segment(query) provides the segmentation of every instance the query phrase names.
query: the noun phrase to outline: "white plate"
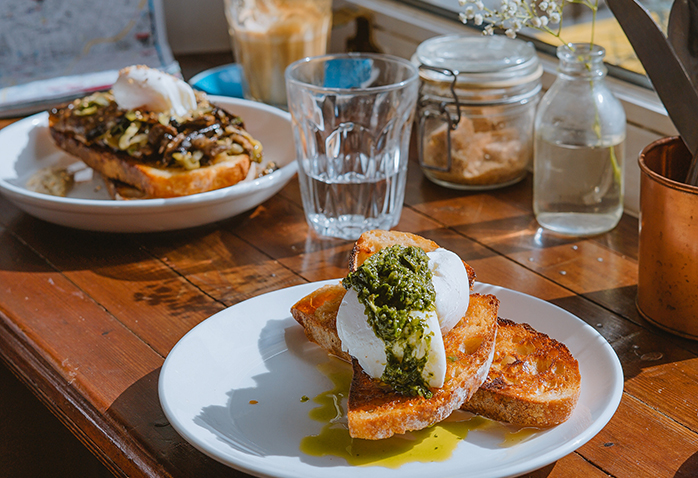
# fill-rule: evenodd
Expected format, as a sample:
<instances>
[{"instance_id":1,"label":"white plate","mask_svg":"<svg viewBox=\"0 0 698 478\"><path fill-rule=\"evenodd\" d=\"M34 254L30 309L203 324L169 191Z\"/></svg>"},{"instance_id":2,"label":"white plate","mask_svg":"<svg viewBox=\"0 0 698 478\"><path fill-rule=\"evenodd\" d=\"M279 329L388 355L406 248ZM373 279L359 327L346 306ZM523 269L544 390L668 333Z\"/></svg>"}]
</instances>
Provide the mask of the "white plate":
<instances>
[{"instance_id":1,"label":"white plate","mask_svg":"<svg viewBox=\"0 0 698 478\"><path fill-rule=\"evenodd\" d=\"M78 185L67 197L58 197L34 192L25 188L26 181L38 170L56 165L67 166L78 159L60 150L53 142L48 131L48 113L44 112L31 116L0 130L0 191L20 209L40 219L61 225L82 229L110 232L147 232L180 229L206 224L234 216L257 206L278 192L293 176L297 170L290 116L287 112L263 104L241 99L209 96L213 103L243 118L247 130L263 144L265 161L273 161L281 168L265 177L217 190L178 198L120 201L112 201L98 178Z\"/></svg>"},{"instance_id":2,"label":"white plate","mask_svg":"<svg viewBox=\"0 0 698 478\"><path fill-rule=\"evenodd\" d=\"M298 400L303 396L313 397L333 387L331 382L317 370L316 364L327 359L324 352L306 339L301 328L289 314L290 306L312 291L334 280L297 286L265 294L240 303L216 314L195 327L176 344L163 365L159 380L159 396L165 414L176 431L195 447L218 461L257 476L317 478L333 477L398 478L433 476L501 477L518 475L547 465L577 449L601 430L614 414L622 396L623 376L618 358L606 340L579 318L549 303L515 291L485 284L476 285L476 292L495 294L501 300L500 315L521 322L528 322L535 328L566 344L579 362L583 387L578 404L569 420L558 426L535 434L527 440L507 448L493 445L486 431L471 432L458 446L448 461L427 463L408 463L397 469L374 466L355 467L336 457L317 457L303 454L298 446L304 437L320 433L322 423L309 419L308 412L315 404Z\"/></svg>"}]
</instances>

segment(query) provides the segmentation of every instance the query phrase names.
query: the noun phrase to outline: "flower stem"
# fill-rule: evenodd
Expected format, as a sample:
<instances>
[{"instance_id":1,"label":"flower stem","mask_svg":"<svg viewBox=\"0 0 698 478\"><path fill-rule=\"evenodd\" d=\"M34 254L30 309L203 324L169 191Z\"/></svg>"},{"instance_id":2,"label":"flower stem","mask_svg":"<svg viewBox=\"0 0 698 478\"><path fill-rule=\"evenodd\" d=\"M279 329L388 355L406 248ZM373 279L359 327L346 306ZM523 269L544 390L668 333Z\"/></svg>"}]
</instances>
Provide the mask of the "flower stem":
<instances>
[{"instance_id":1,"label":"flower stem","mask_svg":"<svg viewBox=\"0 0 698 478\"><path fill-rule=\"evenodd\" d=\"M593 47L594 44L595 34L596 16L598 11L598 0L595 0L594 7L593 5L592 11L592 15L591 34L590 43Z\"/></svg>"}]
</instances>

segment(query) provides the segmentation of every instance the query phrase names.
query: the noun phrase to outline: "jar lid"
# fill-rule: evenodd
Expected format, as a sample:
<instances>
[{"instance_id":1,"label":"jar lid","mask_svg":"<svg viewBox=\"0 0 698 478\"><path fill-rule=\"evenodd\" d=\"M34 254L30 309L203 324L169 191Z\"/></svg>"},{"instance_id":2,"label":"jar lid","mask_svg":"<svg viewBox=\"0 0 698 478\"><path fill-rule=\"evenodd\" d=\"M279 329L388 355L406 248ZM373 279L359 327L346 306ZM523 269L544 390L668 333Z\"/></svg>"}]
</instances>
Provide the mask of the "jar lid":
<instances>
[{"instance_id":1,"label":"jar lid","mask_svg":"<svg viewBox=\"0 0 698 478\"><path fill-rule=\"evenodd\" d=\"M425 41L419 45L413 59L416 63L440 70L448 69L457 74L458 84L462 86L487 88L513 86L528 83L539 79L543 71L535 49L531 43L501 36L446 35L435 37ZM427 69L421 69L420 74L425 81L452 83L453 77L438 71Z\"/></svg>"}]
</instances>

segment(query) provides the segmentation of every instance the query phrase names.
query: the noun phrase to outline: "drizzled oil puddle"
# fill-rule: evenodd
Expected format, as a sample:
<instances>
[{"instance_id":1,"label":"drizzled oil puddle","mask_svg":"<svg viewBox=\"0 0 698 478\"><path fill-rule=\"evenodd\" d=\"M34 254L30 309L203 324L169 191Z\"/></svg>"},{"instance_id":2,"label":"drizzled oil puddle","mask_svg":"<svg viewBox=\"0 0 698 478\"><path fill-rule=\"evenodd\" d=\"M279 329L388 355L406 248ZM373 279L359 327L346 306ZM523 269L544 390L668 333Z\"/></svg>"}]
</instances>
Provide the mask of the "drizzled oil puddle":
<instances>
[{"instance_id":1,"label":"drizzled oil puddle","mask_svg":"<svg viewBox=\"0 0 698 478\"><path fill-rule=\"evenodd\" d=\"M426 462L445 461L450 458L461 440L465 439L469 432L476 430L486 430L501 441L500 447L509 447L530 439L539 430L532 428L516 428L464 412L456 411L448 419L430 428L383 440L372 440L352 439L349 434L345 411L351 377L351 366L337 359L331 359L318 365L317 369L332 381L333 388L314 397L311 401L319 406L309 410L309 418L325 424L319 434L305 437L300 444L301 451L312 456L335 456L345 459L349 465L366 465L396 468L411 462Z\"/></svg>"},{"instance_id":2,"label":"drizzled oil puddle","mask_svg":"<svg viewBox=\"0 0 698 478\"><path fill-rule=\"evenodd\" d=\"M500 445L502 447L510 447L526 441L535 435L540 429L528 427L524 427L517 430L511 431L507 431L502 442Z\"/></svg>"}]
</instances>

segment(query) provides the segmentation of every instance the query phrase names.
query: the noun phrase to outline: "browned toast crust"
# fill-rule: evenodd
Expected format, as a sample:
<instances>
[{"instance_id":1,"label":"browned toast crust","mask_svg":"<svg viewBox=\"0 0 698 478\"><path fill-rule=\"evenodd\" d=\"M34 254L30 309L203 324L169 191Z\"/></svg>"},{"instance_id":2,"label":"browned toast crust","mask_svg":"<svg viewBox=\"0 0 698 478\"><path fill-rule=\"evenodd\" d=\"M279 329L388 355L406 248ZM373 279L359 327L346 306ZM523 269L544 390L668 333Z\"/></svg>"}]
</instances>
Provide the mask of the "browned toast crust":
<instances>
[{"instance_id":1,"label":"browned toast crust","mask_svg":"<svg viewBox=\"0 0 698 478\"><path fill-rule=\"evenodd\" d=\"M446 379L443 387L431 389L433 396L429 398L400 395L380 382L365 374L356 360L352 360L354 371L348 401L348 420L351 437L375 440L386 438L412 430L419 430L439 422L446 418L472 396L486 378L493 354L496 332L496 324L499 301L494 295L472 294L467 314L444 338L444 342L447 360Z\"/></svg>"},{"instance_id":2,"label":"browned toast crust","mask_svg":"<svg viewBox=\"0 0 698 478\"><path fill-rule=\"evenodd\" d=\"M338 309L347 290L340 284L326 285L299 300L291 309L292 316L302 326L307 337L310 341L318 345L326 351L348 362L352 361L351 356L342 349L336 326L336 320Z\"/></svg>"},{"instance_id":3,"label":"browned toast crust","mask_svg":"<svg viewBox=\"0 0 698 478\"><path fill-rule=\"evenodd\" d=\"M350 271L356 271L361 264L369 257L385 247L399 243L404 246L413 246L421 248L426 252L430 252L439 248L438 244L428 239L411 233L395 231L376 230L372 230L361 235L354 245L351 254L349 268Z\"/></svg>"},{"instance_id":4,"label":"browned toast crust","mask_svg":"<svg viewBox=\"0 0 698 478\"><path fill-rule=\"evenodd\" d=\"M176 169L160 169L144 164L124 153L117 153L97 145L87 146L68 134L50 128L51 136L60 148L84 161L89 166L106 177L117 180L132 186L143 192L143 198L163 198L184 196L218 189L236 184L246 177L250 166L250 157L246 154L231 156L207 166L192 170Z\"/></svg>"},{"instance_id":5,"label":"browned toast crust","mask_svg":"<svg viewBox=\"0 0 698 478\"><path fill-rule=\"evenodd\" d=\"M498 333L494 359L486 380L470 400L463 405L463 409L495 420L507 422L520 426L541 427L548 427L564 422L572 413L579 398L581 379L577 362L565 345L534 329L528 324L518 324L510 320L499 318L498 323Z\"/></svg>"}]
</instances>

